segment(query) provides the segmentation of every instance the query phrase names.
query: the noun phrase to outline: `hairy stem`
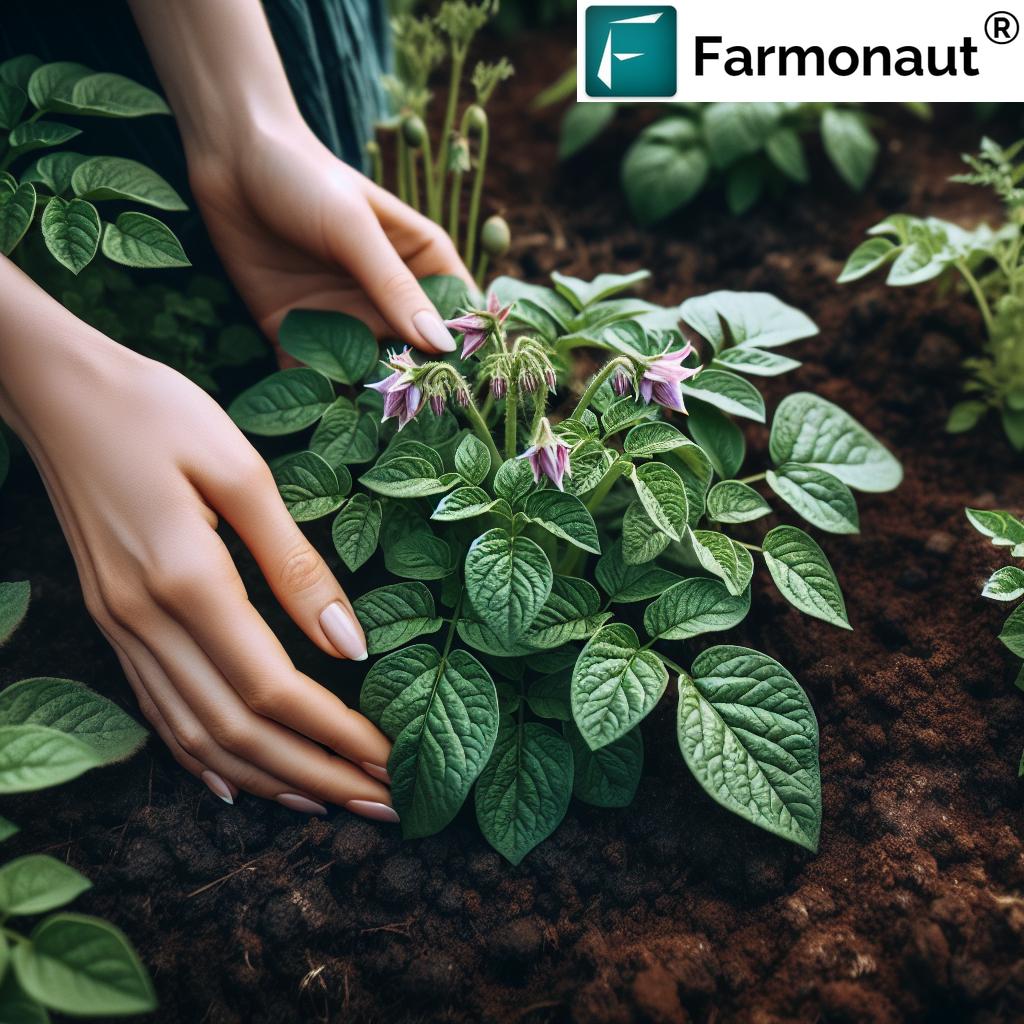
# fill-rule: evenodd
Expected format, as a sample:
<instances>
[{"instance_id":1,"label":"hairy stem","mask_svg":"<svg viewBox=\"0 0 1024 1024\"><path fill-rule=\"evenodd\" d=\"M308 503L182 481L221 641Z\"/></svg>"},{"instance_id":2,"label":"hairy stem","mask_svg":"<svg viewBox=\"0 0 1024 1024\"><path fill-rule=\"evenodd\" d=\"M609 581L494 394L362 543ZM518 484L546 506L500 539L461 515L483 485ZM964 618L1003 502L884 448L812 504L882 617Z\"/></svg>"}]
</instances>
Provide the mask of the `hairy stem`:
<instances>
[{"instance_id":1,"label":"hairy stem","mask_svg":"<svg viewBox=\"0 0 1024 1024\"><path fill-rule=\"evenodd\" d=\"M584 392L569 419L579 420L592 401L600 388L618 368L628 363L628 359L621 357L610 359L595 376Z\"/></svg>"},{"instance_id":2,"label":"hairy stem","mask_svg":"<svg viewBox=\"0 0 1024 1024\"><path fill-rule=\"evenodd\" d=\"M466 250L466 265L472 266L476 249L479 214L489 146L489 125L485 117L480 126L476 170L472 188L467 223Z\"/></svg>"},{"instance_id":3,"label":"hairy stem","mask_svg":"<svg viewBox=\"0 0 1024 1024\"><path fill-rule=\"evenodd\" d=\"M505 420L505 451L507 459L515 458L517 451L518 384L516 376L509 377L506 397Z\"/></svg>"},{"instance_id":4,"label":"hairy stem","mask_svg":"<svg viewBox=\"0 0 1024 1024\"><path fill-rule=\"evenodd\" d=\"M980 309L988 335L992 337L994 330L994 319L987 299L978 281L964 260L958 260L955 265L967 283Z\"/></svg>"}]
</instances>

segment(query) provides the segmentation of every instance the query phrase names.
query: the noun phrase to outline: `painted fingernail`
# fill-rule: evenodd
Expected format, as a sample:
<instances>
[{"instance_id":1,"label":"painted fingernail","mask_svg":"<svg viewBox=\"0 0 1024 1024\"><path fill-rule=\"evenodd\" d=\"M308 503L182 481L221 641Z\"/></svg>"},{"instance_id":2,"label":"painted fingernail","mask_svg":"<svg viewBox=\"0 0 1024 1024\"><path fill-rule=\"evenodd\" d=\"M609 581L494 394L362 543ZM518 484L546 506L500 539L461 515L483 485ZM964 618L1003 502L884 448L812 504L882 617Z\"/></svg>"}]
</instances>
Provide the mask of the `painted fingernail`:
<instances>
[{"instance_id":1,"label":"painted fingernail","mask_svg":"<svg viewBox=\"0 0 1024 1024\"><path fill-rule=\"evenodd\" d=\"M200 778L212 793L228 805L233 805L234 801L231 789L223 778L210 770L206 770L201 773Z\"/></svg>"},{"instance_id":2,"label":"painted fingernail","mask_svg":"<svg viewBox=\"0 0 1024 1024\"><path fill-rule=\"evenodd\" d=\"M324 633L338 652L349 659L359 661L366 660L368 654L365 639L361 629L354 616L341 602L335 601L320 614L319 621Z\"/></svg>"},{"instance_id":3,"label":"painted fingernail","mask_svg":"<svg viewBox=\"0 0 1024 1024\"><path fill-rule=\"evenodd\" d=\"M426 342L439 351L446 352L455 351L456 343L438 314L425 310L414 315L412 322L417 331Z\"/></svg>"},{"instance_id":4,"label":"painted fingernail","mask_svg":"<svg viewBox=\"0 0 1024 1024\"><path fill-rule=\"evenodd\" d=\"M385 767L368 762L362 762L361 766L365 772L382 783L391 784L391 777Z\"/></svg>"},{"instance_id":5,"label":"painted fingernail","mask_svg":"<svg viewBox=\"0 0 1024 1024\"><path fill-rule=\"evenodd\" d=\"M282 793L277 796L276 800L285 807L296 812L314 815L327 815L327 809L324 805L298 794Z\"/></svg>"},{"instance_id":6,"label":"painted fingernail","mask_svg":"<svg viewBox=\"0 0 1024 1024\"><path fill-rule=\"evenodd\" d=\"M350 800L344 805L347 810L370 819L391 823L398 823L400 820L399 816L392 807L382 803L362 800Z\"/></svg>"}]
</instances>

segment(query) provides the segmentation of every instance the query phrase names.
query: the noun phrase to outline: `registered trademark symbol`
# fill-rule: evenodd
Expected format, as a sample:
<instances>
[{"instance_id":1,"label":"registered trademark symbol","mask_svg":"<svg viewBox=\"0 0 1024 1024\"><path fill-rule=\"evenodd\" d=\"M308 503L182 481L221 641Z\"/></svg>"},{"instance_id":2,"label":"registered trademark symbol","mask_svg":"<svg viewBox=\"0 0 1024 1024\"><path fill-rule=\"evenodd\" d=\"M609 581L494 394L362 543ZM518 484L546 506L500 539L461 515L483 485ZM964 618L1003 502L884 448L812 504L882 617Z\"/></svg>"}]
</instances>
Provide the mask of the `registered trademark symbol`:
<instances>
[{"instance_id":1,"label":"registered trademark symbol","mask_svg":"<svg viewBox=\"0 0 1024 1024\"><path fill-rule=\"evenodd\" d=\"M992 43L1003 44L1010 43L1016 39L1020 28L1018 18L1013 14L1006 11L997 11L987 17L984 28L986 35Z\"/></svg>"}]
</instances>

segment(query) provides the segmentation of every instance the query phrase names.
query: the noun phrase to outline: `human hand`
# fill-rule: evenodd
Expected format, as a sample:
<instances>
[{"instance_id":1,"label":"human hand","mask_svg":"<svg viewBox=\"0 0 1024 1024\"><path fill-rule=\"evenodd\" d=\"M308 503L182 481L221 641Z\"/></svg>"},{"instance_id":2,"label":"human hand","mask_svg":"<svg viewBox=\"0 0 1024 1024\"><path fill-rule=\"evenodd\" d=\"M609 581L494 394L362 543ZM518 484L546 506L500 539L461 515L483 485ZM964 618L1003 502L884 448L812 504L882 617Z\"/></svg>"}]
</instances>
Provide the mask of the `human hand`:
<instances>
[{"instance_id":1,"label":"human hand","mask_svg":"<svg viewBox=\"0 0 1024 1024\"><path fill-rule=\"evenodd\" d=\"M190 146L190 175L193 191L221 260L257 322L273 341L286 312L295 307L338 310L367 323L378 337L393 337L430 354L454 351L455 342L416 279L435 274L450 274L474 284L447 234L439 226L333 156L298 119L246 129L246 141L223 142L214 156Z\"/></svg>"},{"instance_id":2,"label":"human hand","mask_svg":"<svg viewBox=\"0 0 1024 1024\"><path fill-rule=\"evenodd\" d=\"M213 399L176 372L115 345L42 296L59 311L25 317L49 338L61 335L60 360L50 351L44 373L29 363L44 343L0 346L0 413L23 439L43 476L76 561L88 608L117 653L144 714L180 764L230 804L240 788L305 813L324 813L331 802L372 818L397 822L385 781L390 742L375 726L296 668L254 606L216 529L219 514L229 522L254 556L279 601L309 638L328 655L359 660L366 657L365 639L342 588L291 519L264 462Z\"/></svg>"}]
</instances>

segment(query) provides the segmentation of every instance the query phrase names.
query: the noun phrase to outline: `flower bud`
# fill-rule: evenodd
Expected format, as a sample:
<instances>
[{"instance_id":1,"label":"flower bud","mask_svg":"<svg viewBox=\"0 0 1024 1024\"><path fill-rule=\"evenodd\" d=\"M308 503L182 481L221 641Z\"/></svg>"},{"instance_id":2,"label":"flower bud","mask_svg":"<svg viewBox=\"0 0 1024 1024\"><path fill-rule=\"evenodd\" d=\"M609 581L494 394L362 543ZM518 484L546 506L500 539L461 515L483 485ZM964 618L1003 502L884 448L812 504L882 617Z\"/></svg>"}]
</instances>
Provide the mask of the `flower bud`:
<instances>
[{"instance_id":1,"label":"flower bud","mask_svg":"<svg viewBox=\"0 0 1024 1024\"><path fill-rule=\"evenodd\" d=\"M612 375L611 385L615 393L621 397L630 393L633 388L633 383L629 375L624 369L620 368Z\"/></svg>"},{"instance_id":2,"label":"flower bud","mask_svg":"<svg viewBox=\"0 0 1024 1024\"><path fill-rule=\"evenodd\" d=\"M507 380L502 377L498 376L491 379L491 393L495 399L501 399L505 397L507 390Z\"/></svg>"},{"instance_id":3,"label":"flower bud","mask_svg":"<svg viewBox=\"0 0 1024 1024\"><path fill-rule=\"evenodd\" d=\"M402 130L405 141L411 148L416 149L420 148L425 142L427 137L427 133L425 125L422 119L417 115L410 115L405 117L402 123Z\"/></svg>"},{"instance_id":4,"label":"flower bud","mask_svg":"<svg viewBox=\"0 0 1024 1024\"><path fill-rule=\"evenodd\" d=\"M465 124L469 130L479 135L486 129L488 121L487 116L483 108L477 104L472 104L467 108L465 116Z\"/></svg>"},{"instance_id":5,"label":"flower bud","mask_svg":"<svg viewBox=\"0 0 1024 1024\"><path fill-rule=\"evenodd\" d=\"M545 370L545 381L547 386L550 391L555 392L557 385L557 380L555 371L550 367Z\"/></svg>"},{"instance_id":6,"label":"flower bud","mask_svg":"<svg viewBox=\"0 0 1024 1024\"><path fill-rule=\"evenodd\" d=\"M453 173L467 174L471 169L470 153L468 140L461 134L453 133L449 150L448 165L448 170Z\"/></svg>"},{"instance_id":7,"label":"flower bud","mask_svg":"<svg viewBox=\"0 0 1024 1024\"><path fill-rule=\"evenodd\" d=\"M537 380L535 376L531 371L527 370L519 377L519 385L522 391L526 393L531 393L535 391L537 387Z\"/></svg>"},{"instance_id":8,"label":"flower bud","mask_svg":"<svg viewBox=\"0 0 1024 1024\"><path fill-rule=\"evenodd\" d=\"M430 397L430 406L433 413L437 416L443 416L446 406L445 396L438 394L436 394Z\"/></svg>"},{"instance_id":9,"label":"flower bud","mask_svg":"<svg viewBox=\"0 0 1024 1024\"><path fill-rule=\"evenodd\" d=\"M459 388L454 395L454 399L459 406L464 408L468 406L470 401L470 393L464 388Z\"/></svg>"},{"instance_id":10,"label":"flower bud","mask_svg":"<svg viewBox=\"0 0 1024 1024\"><path fill-rule=\"evenodd\" d=\"M493 258L501 257L507 252L510 246L510 229L504 218L495 215L490 217L484 222L481 232L481 244L483 251Z\"/></svg>"}]
</instances>

